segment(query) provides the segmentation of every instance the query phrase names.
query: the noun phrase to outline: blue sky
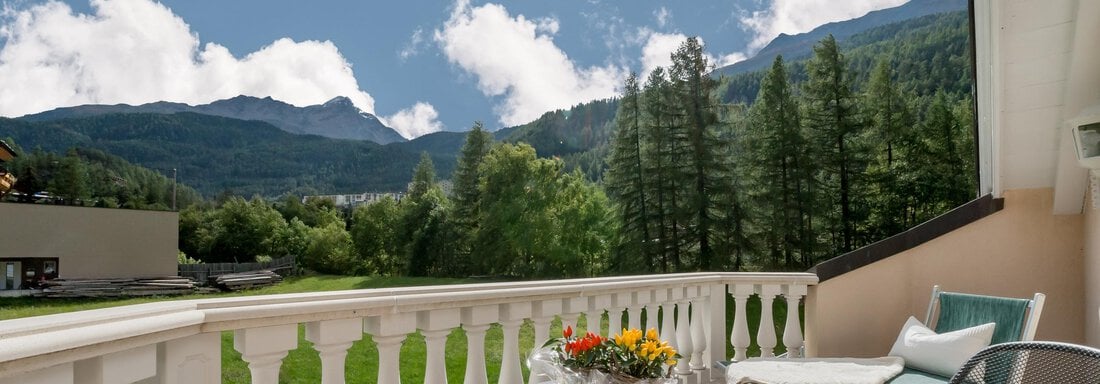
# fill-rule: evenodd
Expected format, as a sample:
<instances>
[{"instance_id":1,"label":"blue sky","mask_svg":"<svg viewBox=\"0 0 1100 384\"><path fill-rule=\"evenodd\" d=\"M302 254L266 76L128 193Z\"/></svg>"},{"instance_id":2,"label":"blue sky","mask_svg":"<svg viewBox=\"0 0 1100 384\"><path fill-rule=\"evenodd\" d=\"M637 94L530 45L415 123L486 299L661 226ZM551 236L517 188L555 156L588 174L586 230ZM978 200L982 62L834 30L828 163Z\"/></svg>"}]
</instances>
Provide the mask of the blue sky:
<instances>
[{"instance_id":1,"label":"blue sky","mask_svg":"<svg viewBox=\"0 0 1100 384\"><path fill-rule=\"evenodd\" d=\"M366 1L202 0L121 0L13 1L5 1L0 22L0 115L13 117L63 106L86 104L142 103L163 100L200 104L241 94L269 96L300 106L318 104L337 96L349 96L362 110L376 114L408 138L439 130L465 130L477 119L492 129L528 122L546 111L616 94L624 76L631 71L643 73L667 62L668 54L687 36L701 36L714 64L729 64L754 53L779 33L803 33L821 24L860 16L869 11L898 5L906 0L713 0L679 1L636 0L486 1L450 0Z\"/></svg>"}]
</instances>

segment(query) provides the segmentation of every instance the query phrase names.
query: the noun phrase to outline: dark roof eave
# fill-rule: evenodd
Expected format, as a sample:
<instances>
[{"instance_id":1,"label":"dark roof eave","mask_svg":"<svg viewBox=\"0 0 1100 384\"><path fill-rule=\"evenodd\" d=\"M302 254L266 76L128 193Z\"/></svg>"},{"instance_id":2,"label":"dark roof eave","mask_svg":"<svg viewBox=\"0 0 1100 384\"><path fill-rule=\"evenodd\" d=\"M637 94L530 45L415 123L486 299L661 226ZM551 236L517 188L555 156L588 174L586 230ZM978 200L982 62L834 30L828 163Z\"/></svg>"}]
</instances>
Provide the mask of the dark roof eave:
<instances>
[{"instance_id":1,"label":"dark roof eave","mask_svg":"<svg viewBox=\"0 0 1100 384\"><path fill-rule=\"evenodd\" d=\"M4 141L0 139L0 150L7 151L5 152L9 153L11 157L18 157L18 153L10 146Z\"/></svg>"},{"instance_id":2,"label":"dark roof eave","mask_svg":"<svg viewBox=\"0 0 1100 384\"><path fill-rule=\"evenodd\" d=\"M1004 198L996 198L987 194L960 206L952 210L903 232L888 238L822 262L807 271L818 275L820 283L903 252L1004 209Z\"/></svg>"}]
</instances>

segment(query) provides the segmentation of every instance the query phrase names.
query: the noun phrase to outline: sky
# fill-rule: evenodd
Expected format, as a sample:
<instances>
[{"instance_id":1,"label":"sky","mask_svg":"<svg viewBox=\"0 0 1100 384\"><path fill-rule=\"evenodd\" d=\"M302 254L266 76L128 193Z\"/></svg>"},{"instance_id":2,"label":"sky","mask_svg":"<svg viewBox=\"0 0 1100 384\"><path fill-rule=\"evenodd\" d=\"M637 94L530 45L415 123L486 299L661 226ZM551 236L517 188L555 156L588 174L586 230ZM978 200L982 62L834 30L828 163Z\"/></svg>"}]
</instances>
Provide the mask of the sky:
<instances>
[{"instance_id":1,"label":"sky","mask_svg":"<svg viewBox=\"0 0 1100 384\"><path fill-rule=\"evenodd\" d=\"M751 56L779 34L805 33L822 24L859 17L870 11L900 5L907 0L626 0L486 1L464 0L412 0L390 1L329 0L293 1L281 0L0 0L0 116L16 117L66 106L89 104L140 104L162 100L198 105L239 95L270 97L298 106L316 105L338 96L348 96L359 109L374 114L408 139L441 130L464 131L480 120L491 130L526 123L549 111L617 95L626 76L635 71L643 78L655 67L670 64L669 54L689 36L698 36L704 43L712 65L727 65Z\"/></svg>"}]
</instances>

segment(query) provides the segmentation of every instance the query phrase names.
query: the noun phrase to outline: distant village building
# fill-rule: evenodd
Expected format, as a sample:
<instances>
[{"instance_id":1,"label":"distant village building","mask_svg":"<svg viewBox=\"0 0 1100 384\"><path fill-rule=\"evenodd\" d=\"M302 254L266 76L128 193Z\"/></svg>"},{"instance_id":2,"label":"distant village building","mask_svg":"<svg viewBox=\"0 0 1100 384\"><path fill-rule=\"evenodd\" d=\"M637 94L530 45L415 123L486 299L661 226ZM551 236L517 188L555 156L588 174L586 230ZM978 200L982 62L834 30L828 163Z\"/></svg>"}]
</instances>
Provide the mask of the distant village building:
<instances>
[{"instance_id":1,"label":"distant village building","mask_svg":"<svg viewBox=\"0 0 1100 384\"><path fill-rule=\"evenodd\" d=\"M326 199L332 201L337 207L354 207L365 204L369 204L382 199L388 196L392 198L396 201L400 201L407 194L404 192L365 192L360 194L311 195L303 196L301 200L303 204L312 199ZM450 196L453 184L448 180L442 180L437 183L446 196ZM411 181L408 186L411 187Z\"/></svg>"},{"instance_id":2,"label":"distant village building","mask_svg":"<svg viewBox=\"0 0 1100 384\"><path fill-rule=\"evenodd\" d=\"M355 207L359 205L371 203L382 199L386 197L390 197L397 201L401 200L405 194L401 192L365 192L360 194L317 195L303 196L302 201L304 203L311 199L324 199L331 200L337 207Z\"/></svg>"}]
</instances>

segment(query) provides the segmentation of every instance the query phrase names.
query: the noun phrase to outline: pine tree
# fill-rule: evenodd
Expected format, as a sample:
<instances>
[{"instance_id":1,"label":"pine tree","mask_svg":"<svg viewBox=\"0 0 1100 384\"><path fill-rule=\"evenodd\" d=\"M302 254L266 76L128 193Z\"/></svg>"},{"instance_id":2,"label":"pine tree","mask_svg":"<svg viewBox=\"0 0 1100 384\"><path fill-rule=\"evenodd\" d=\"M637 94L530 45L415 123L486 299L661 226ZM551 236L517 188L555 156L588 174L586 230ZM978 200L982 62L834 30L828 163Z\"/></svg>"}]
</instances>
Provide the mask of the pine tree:
<instances>
[{"instance_id":1,"label":"pine tree","mask_svg":"<svg viewBox=\"0 0 1100 384\"><path fill-rule=\"evenodd\" d=\"M646 176L647 195L651 201L647 212L651 216L647 221L654 224L656 240L653 245L655 261L653 268L665 273L679 269L682 240L682 225L683 221L680 202L684 200L680 179L683 173L681 159L685 158L686 142L673 101L672 86L663 68L659 67L652 71L647 79L642 96L644 151L644 166L643 171Z\"/></svg>"},{"instance_id":2,"label":"pine tree","mask_svg":"<svg viewBox=\"0 0 1100 384\"><path fill-rule=\"evenodd\" d=\"M439 275L443 273L441 266L447 263L446 257L449 250L443 229L446 225L446 198L436 182L434 165L429 155L423 151L420 161L414 171L408 194L402 201L401 234L398 241L405 250L409 275L417 276Z\"/></svg>"},{"instance_id":3,"label":"pine tree","mask_svg":"<svg viewBox=\"0 0 1100 384\"><path fill-rule=\"evenodd\" d=\"M684 179L687 183L688 197L685 205L689 210L691 227L688 248L696 252L695 268L702 270L710 270L715 253L712 246L713 231L720 215L711 196L719 193L717 180L729 169L719 151L722 146L716 133L717 117L716 81L709 76L710 67L704 53L704 47L696 37L687 39L672 55L673 64L670 70L670 76L682 118L682 122L689 146Z\"/></svg>"},{"instance_id":4,"label":"pine tree","mask_svg":"<svg viewBox=\"0 0 1100 384\"><path fill-rule=\"evenodd\" d=\"M856 98L852 95L851 81L847 72L847 65L833 36L829 35L814 46L814 56L806 65L808 80L804 83L803 92L806 102L806 124L812 134L813 142L819 146L817 154L821 165L818 181L823 185L819 195L826 199L820 203L828 207L837 207L828 212L827 216L835 252L842 253L855 249L858 240L857 225L861 224L865 215L863 196L864 182L861 177L865 166L865 157L860 139L863 127L858 118Z\"/></svg>"},{"instance_id":5,"label":"pine tree","mask_svg":"<svg viewBox=\"0 0 1100 384\"><path fill-rule=\"evenodd\" d=\"M481 122L477 121L466 135L466 139L458 158L452 178L453 182L452 196L453 204L453 230L455 234L455 260L454 264L455 272L466 271L471 267L469 259L471 252L472 242L476 235L479 224L481 201L481 196L478 185L480 178L480 169L482 161L488 152L493 142L492 134L484 130Z\"/></svg>"},{"instance_id":6,"label":"pine tree","mask_svg":"<svg viewBox=\"0 0 1100 384\"><path fill-rule=\"evenodd\" d=\"M745 148L751 182L755 188L749 193L758 216L756 220L771 266L806 267L805 261L813 259L812 255L801 255L804 241L811 241L804 231L804 223L809 219L812 200L807 199L807 187L812 181L812 167L807 153L808 143L803 135L797 102L792 94L782 56L777 56L762 82L759 94L749 113L750 123L746 135L747 144Z\"/></svg>"},{"instance_id":7,"label":"pine tree","mask_svg":"<svg viewBox=\"0 0 1100 384\"><path fill-rule=\"evenodd\" d=\"M731 268L735 271L741 271L750 263L749 256L755 253L755 246L750 234L751 220L749 215L752 210L748 208L747 188L752 182L745 177L750 167L744 156L748 151L743 135L748 125L746 108L742 105L726 105L720 117L720 137L724 145L721 156L730 160L728 174L720 179L720 190L725 192L716 195L715 200L719 209L726 213L722 218L716 231L718 240L716 247L717 254L731 257L720 267L726 269Z\"/></svg>"},{"instance_id":8,"label":"pine tree","mask_svg":"<svg viewBox=\"0 0 1100 384\"><path fill-rule=\"evenodd\" d=\"M874 231L870 234L876 238L883 238L898 233L914 223L908 221L910 186L906 186L906 180L911 179L911 166L901 155L909 139L912 116L894 78L889 61L884 59L878 61L867 84L864 96L864 104L869 125L867 142L874 144L867 173L873 188L869 226Z\"/></svg>"},{"instance_id":9,"label":"pine tree","mask_svg":"<svg viewBox=\"0 0 1100 384\"><path fill-rule=\"evenodd\" d=\"M610 196L616 203L620 220L620 234L618 254L617 269L643 271L654 264L651 250L648 244L651 239L646 194L645 175L643 170L641 124L642 115L638 82L635 74L631 73L625 82L623 95L620 101L615 123L616 127L615 135L608 160L608 170L606 174L606 187Z\"/></svg>"}]
</instances>

